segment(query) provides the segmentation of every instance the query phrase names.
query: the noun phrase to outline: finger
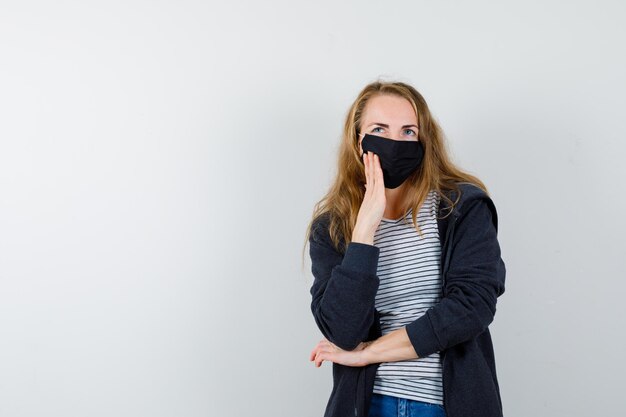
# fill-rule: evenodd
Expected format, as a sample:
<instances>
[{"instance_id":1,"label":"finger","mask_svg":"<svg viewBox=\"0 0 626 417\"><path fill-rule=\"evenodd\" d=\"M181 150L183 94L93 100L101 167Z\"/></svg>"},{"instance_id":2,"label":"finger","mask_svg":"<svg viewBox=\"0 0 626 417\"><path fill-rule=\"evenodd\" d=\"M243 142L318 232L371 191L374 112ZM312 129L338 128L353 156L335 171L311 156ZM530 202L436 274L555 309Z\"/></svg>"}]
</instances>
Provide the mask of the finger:
<instances>
[{"instance_id":1,"label":"finger","mask_svg":"<svg viewBox=\"0 0 626 417\"><path fill-rule=\"evenodd\" d=\"M365 183L366 191L367 191L369 183L370 183L369 174L369 161L368 154L369 153L365 152L363 157L364 163L364 171L366 179L366 185Z\"/></svg>"},{"instance_id":2,"label":"finger","mask_svg":"<svg viewBox=\"0 0 626 417\"><path fill-rule=\"evenodd\" d=\"M314 360L315 356L317 353L317 352L321 350L325 343L329 343L328 342L325 338L323 339L321 339L313 349L310 354L310 361Z\"/></svg>"},{"instance_id":3,"label":"finger","mask_svg":"<svg viewBox=\"0 0 626 417\"><path fill-rule=\"evenodd\" d=\"M374 154L370 151L368 151L367 154L367 161L368 159L367 169L368 189L371 190L374 188L375 184L375 180L373 176L374 172L373 159Z\"/></svg>"},{"instance_id":4,"label":"finger","mask_svg":"<svg viewBox=\"0 0 626 417\"><path fill-rule=\"evenodd\" d=\"M378 157L376 153L372 153L371 157L370 166L370 182L372 185L371 189L375 190L377 186L376 169L376 162Z\"/></svg>"},{"instance_id":5,"label":"finger","mask_svg":"<svg viewBox=\"0 0 626 417\"><path fill-rule=\"evenodd\" d=\"M323 356L323 353L319 351L315 358L315 365L316 367L320 367L324 359L322 356Z\"/></svg>"},{"instance_id":6,"label":"finger","mask_svg":"<svg viewBox=\"0 0 626 417\"><path fill-rule=\"evenodd\" d=\"M375 160L374 166L375 166L373 174L374 178L375 176L375 181L377 185L380 185L383 189L384 187L384 182L382 169L380 164L380 160L378 156L379 155L376 155Z\"/></svg>"}]
</instances>

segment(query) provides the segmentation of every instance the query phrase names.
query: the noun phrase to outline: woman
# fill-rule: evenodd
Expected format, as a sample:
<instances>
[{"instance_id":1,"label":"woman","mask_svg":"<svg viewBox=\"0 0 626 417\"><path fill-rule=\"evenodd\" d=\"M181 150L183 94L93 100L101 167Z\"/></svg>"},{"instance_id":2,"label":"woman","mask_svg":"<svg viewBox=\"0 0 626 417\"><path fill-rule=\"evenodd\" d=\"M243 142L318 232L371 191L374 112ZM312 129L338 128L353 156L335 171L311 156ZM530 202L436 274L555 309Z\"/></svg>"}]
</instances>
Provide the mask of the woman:
<instances>
[{"instance_id":1,"label":"woman","mask_svg":"<svg viewBox=\"0 0 626 417\"><path fill-rule=\"evenodd\" d=\"M316 204L307 232L314 278L311 307L315 321L324 337L311 352L310 358L318 368L324 360L333 362L333 386L324 417L436 416L459 417L490 417L503 416L491 337L488 326L494 318L497 298L504 292L505 268L497 238L497 212L484 184L477 178L455 167L447 153L442 132L420 93L406 83L377 81L365 86L349 110L339 151L338 174L328 194Z\"/></svg>"}]
</instances>

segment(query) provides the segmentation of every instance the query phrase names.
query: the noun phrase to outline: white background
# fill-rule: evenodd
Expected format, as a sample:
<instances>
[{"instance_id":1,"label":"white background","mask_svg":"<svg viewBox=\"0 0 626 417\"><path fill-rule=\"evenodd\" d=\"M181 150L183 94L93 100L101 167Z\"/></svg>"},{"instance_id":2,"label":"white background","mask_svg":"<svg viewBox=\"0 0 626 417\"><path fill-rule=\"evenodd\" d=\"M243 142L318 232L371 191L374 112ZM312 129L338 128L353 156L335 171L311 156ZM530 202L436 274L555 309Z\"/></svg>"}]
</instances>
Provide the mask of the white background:
<instances>
[{"instance_id":1,"label":"white background","mask_svg":"<svg viewBox=\"0 0 626 417\"><path fill-rule=\"evenodd\" d=\"M210 2L202 1L1 1L0 6L0 416L321 416L332 387L331 363L316 369L307 356L321 337L310 311L310 261L300 262L305 228L315 203L326 192L335 172L335 156L346 111L362 87L377 78L409 82L423 94L448 138L455 162L485 181L499 212L499 237L507 270L507 285L491 327L505 416L613 416L624 410L624 272L626 111L625 4L621 1L315 1Z\"/></svg>"}]
</instances>

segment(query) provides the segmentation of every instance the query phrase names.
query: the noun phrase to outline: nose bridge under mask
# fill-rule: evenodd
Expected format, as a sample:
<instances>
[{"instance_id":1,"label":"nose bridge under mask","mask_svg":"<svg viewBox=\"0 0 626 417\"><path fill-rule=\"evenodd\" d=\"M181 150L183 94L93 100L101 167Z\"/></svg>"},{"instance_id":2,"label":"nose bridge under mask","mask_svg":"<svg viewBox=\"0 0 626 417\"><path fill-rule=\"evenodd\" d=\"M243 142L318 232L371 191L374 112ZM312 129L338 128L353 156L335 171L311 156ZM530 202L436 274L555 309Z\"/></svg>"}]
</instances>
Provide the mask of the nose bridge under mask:
<instances>
[{"instance_id":1,"label":"nose bridge under mask","mask_svg":"<svg viewBox=\"0 0 626 417\"><path fill-rule=\"evenodd\" d=\"M365 134L361 142L361 147L364 153L368 151L375 153L380 157L386 156L389 158L396 159L408 156L420 145L416 145L418 141L408 141L392 139L381 136Z\"/></svg>"}]
</instances>

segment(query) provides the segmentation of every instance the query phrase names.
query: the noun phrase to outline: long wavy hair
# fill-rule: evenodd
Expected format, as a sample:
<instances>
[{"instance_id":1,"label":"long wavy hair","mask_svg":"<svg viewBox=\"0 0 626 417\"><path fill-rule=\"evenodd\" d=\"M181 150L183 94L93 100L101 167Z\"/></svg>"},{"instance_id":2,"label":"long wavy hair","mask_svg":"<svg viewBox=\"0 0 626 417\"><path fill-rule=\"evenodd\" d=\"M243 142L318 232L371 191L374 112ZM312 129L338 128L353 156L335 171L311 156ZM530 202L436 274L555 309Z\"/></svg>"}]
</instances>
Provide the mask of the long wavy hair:
<instances>
[{"instance_id":1,"label":"long wavy hair","mask_svg":"<svg viewBox=\"0 0 626 417\"><path fill-rule=\"evenodd\" d=\"M424 98L414 87L402 82L388 82L377 80L364 87L348 110L338 154L336 178L326 195L315 204L312 216L306 230L302 256L304 261L304 252L312 231L312 226L317 217L325 214L329 216L329 234L336 250L345 253L356 223L358 213L365 194L365 167L359 151L359 136L363 113L370 98L380 95L394 95L407 99L411 104L416 114L418 122L418 138L424 146L424 156L420 167L406 179L405 203L412 208L412 223L420 235L422 234L416 219L419 209L432 189L449 204L450 209L444 218L450 214L460 197L458 182L468 182L476 185L488 194L485 184L475 176L463 171L453 164L449 156L443 131L432 115ZM456 190L458 197L454 202L445 194L449 190Z\"/></svg>"}]
</instances>

